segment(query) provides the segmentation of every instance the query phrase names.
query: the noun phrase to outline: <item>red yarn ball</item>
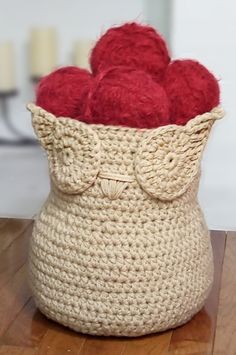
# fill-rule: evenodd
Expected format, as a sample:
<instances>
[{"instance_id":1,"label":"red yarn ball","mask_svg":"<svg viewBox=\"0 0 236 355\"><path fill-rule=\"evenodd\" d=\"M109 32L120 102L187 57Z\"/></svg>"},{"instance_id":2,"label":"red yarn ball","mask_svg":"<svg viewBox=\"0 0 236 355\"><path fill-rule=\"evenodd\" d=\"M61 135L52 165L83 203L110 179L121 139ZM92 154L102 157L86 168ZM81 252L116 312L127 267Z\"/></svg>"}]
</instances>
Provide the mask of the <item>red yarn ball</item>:
<instances>
[{"instance_id":1,"label":"red yarn ball","mask_svg":"<svg viewBox=\"0 0 236 355\"><path fill-rule=\"evenodd\" d=\"M167 48L164 39L151 27L142 25L135 23L127 23L119 27L109 29L98 41L93 50L90 57L92 72L96 74L101 71L112 66L120 66L122 65L131 67L131 68L143 70L152 75L153 79L159 82L162 80L165 70L170 60Z\"/></svg>"},{"instance_id":2,"label":"red yarn ball","mask_svg":"<svg viewBox=\"0 0 236 355\"><path fill-rule=\"evenodd\" d=\"M72 117L70 118L80 117L87 95L91 82L91 74L87 70L78 68L79 67L67 66L59 69L42 78L36 90L36 104L51 113L57 116Z\"/></svg>"},{"instance_id":3,"label":"red yarn ball","mask_svg":"<svg viewBox=\"0 0 236 355\"><path fill-rule=\"evenodd\" d=\"M152 128L161 126L169 123L169 103L164 89L157 83L153 81L151 76L145 72L125 67L113 67L101 73L96 77L88 97L87 108L85 115L84 121L88 123L111 125L119 125L138 128Z\"/></svg>"},{"instance_id":4,"label":"red yarn ball","mask_svg":"<svg viewBox=\"0 0 236 355\"><path fill-rule=\"evenodd\" d=\"M170 117L171 123L175 123L180 125L184 125L188 121L198 115L209 111L219 104L219 97L220 95L218 82L214 76L203 65L196 61L192 60L176 60L170 63L166 71L163 84L170 102Z\"/></svg>"}]
</instances>

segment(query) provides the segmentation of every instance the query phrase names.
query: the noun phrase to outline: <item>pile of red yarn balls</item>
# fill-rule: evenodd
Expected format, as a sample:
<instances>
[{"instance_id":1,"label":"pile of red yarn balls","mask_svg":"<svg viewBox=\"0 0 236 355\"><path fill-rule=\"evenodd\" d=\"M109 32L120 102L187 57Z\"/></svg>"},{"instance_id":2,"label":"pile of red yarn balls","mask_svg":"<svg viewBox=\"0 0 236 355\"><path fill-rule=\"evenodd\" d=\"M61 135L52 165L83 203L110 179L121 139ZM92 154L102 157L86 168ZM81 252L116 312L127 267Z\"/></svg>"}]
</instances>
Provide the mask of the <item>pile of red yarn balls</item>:
<instances>
[{"instance_id":1,"label":"pile of red yarn balls","mask_svg":"<svg viewBox=\"0 0 236 355\"><path fill-rule=\"evenodd\" d=\"M137 128L154 128L165 125L172 124L184 125L195 116L209 111L219 104L219 88L217 80L202 64L193 60L175 60L171 61L166 44L162 37L158 34L154 28L134 23L128 23L118 27L109 29L98 41L92 51L90 60L92 73L87 70L71 66L58 69L42 79L37 87L36 96L36 104L57 116L68 117L92 124L119 125Z\"/></svg>"}]
</instances>

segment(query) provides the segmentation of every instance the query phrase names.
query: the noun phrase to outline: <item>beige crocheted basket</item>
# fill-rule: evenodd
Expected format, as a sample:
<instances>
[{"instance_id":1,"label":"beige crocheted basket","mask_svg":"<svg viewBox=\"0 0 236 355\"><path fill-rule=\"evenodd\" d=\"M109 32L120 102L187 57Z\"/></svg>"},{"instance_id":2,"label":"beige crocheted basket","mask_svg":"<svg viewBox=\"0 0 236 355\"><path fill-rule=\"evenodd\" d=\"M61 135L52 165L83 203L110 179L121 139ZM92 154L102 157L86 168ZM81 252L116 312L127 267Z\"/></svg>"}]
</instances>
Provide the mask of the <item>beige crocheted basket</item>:
<instances>
[{"instance_id":1,"label":"beige crocheted basket","mask_svg":"<svg viewBox=\"0 0 236 355\"><path fill-rule=\"evenodd\" d=\"M170 125L153 129L139 129L116 126L91 125L68 118L57 117L30 103L28 109L32 112L33 126L41 144L47 153L51 180L51 191L35 223L31 244L29 261L30 281L36 304L46 316L79 332L99 335L138 336L163 330L183 324L202 308L211 287L213 276L212 250L208 232L197 198L202 153L214 121L223 117L222 109L218 107L189 121L185 126Z\"/></svg>"}]
</instances>

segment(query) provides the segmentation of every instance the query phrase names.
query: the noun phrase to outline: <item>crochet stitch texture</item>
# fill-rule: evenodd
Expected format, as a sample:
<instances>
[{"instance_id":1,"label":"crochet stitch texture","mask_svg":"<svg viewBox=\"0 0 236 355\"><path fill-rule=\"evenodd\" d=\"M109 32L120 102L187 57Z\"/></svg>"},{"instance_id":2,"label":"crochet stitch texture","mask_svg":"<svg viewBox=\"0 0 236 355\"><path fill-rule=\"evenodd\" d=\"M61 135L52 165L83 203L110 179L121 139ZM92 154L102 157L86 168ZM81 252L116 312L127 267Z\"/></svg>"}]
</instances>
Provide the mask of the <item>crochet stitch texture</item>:
<instances>
[{"instance_id":1,"label":"crochet stitch texture","mask_svg":"<svg viewBox=\"0 0 236 355\"><path fill-rule=\"evenodd\" d=\"M36 220L31 241L29 261L30 283L37 306L48 317L79 332L99 335L138 336L163 330L183 324L202 308L211 287L213 276L212 250L208 231L197 198L202 153L214 121L223 116L222 109L218 107L189 121L185 126L170 125L153 129L140 129L117 126L91 125L68 118L57 117L30 103L28 107L32 114L33 126L41 144L47 153L51 180L51 191Z\"/></svg>"}]
</instances>

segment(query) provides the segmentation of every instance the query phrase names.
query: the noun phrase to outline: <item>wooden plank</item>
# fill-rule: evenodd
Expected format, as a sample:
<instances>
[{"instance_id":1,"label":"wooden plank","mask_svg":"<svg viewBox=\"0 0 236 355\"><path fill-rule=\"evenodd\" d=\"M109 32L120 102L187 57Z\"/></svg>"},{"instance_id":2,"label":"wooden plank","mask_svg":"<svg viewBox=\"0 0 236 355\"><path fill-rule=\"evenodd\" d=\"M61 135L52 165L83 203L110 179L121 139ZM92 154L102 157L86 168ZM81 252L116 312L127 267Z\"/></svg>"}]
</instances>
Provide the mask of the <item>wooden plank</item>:
<instances>
[{"instance_id":1,"label":"wooden plank","mask_svg":"<svg viewBox=\"0 0 236 355\"><path fill-rule=\"evenodd\" d=\"M15 239L19 237L32 221L31 220L23 219L11 219L5 218L7 219L0 219L0 253L1 253L9 247Z\"/></svg>"},{"instance_id":2,"label":"wooden plank","mask_svg":"<svg viewBox=\"0 0 236 355\"><path fill-rule=\"evenodd\" d=\"M34 302L32 298L31 298L15 319L3 335L2 338L2 343L6 345L11 345L25 347L34 347L38 346L43 337L47 331L51 326L53 322L47 319L36 307Z\"/></svg>"},{"instance_id":3,"label":"wooden plank","mask_svg":"<svg viewBox=\"0 0 236 355\"><path fill-rule=\"evenodd\" d=\"M141 355L145 354L152 355L164 355L168 354L168 351L171 339L172 333L172 331L168 331L163 333L150 335L138 338L130 339L127 342L127 344L124 351L121 355Z\"/></svg>"},{"instance_id":4,"label":"wooden plank","mask_svg":"<svg viewBox=\"0 0 236 355\"><path fill-rule=\"evenodd\" d=\"M126 343L126 339L124 338L107 337L95 337L89 336L91 337L88 337L84 344L79 353L79 355L119 355L123 355Z\"/></svg>"},{"instance_id":5,"label":"wooden plank","mask_svg":"<svg viewBox=\"0 0 236 355\"><path fill-rule=\"evenodd\" d=\"M213 250L215 271L214 276L214 281L212 290L207 300L204 308L189 322L183 326L176 329L173 332L169 350L169 354L176 355L184 354L185 355L196 354L205 355L212 354L216 324L217 313L218 307L222 268L223 262L226 237L226 232L211 232L211 238Z\"/></svg>"},{"instance_id":6,"label":"wooden plank","mask_svg":"<svg viewBox=\"0 0 236 355\"><path fill-rule=\"evenodd\" d=\"M216 331L214 350L213 354L220 355L236 355L236 296L236 275L235 271L236 253L236 232L230 232L227 234L227 238L223 270L220 297Z\"/></svg>"},{"instance_id":7,"label":"wooden plank","mask_svg":"<svg viewBox=\"0 0 236 355\"><path fill-rule=\"evenodd\" d=\"M16 273L14 277L7 283L1 291L0 296L0 339L10 325L14 320L18 314L22 309L30 297L30 293L27 281L27 274L26 265L23 265Z\"/></svg>"},{"instance_id":8,"label":"wooden plank","mask_svg":"<svg viewBox=\"0 0 236 355\"><path fill-rule=\"evenodd\" d=\"M80 351L86 339L86 336L72 331L58 324L54 323L52 327L46 333L41 342L38 353L40 355L66 355L64 354L76 355L80 354Z\"/></svg>"},{"instance_id":9,"label":"wooden plank","mask_svg":"<svg viewBox=\"0 0 236 355\"><path fill-rule=\"evenodd\" d=\"M14 276L16 272L26 261L27 256L28 252L28 245L30 236L32 230L33 222L28 220L27 222L23 221L20 223L13 222L13 226L11 229L11 223L7 224L7 228L5 230L6 236L6 240L9 240L9 244L7 248L0 254L0 289ZM4 234L1 234L1 240L5 239ZM4 242L5 246L7 245L7 242Z\"/></svg>"},{"instance_id":10,"label":"wooden plank","mask_svg":"<svg viewBox=\"0 0 236 355\"><path fill-rule=\"evenodd\" d=\"M0 218L0 231L2 227L3 229L5 225L9 222L9 218Z\"/></svg>"},{"instance_id":11,"label":"wooden plank","mask_svg":"<svg viewBox=\"0 0 236 355\"><path fill-rule=\"evenodd\" d=\"M37 349L29 348L24 348L11 346L7 346L3 345L4 346L0 346L0 355L36 355L37 353Z\"/></svg>"}]
</instances>

